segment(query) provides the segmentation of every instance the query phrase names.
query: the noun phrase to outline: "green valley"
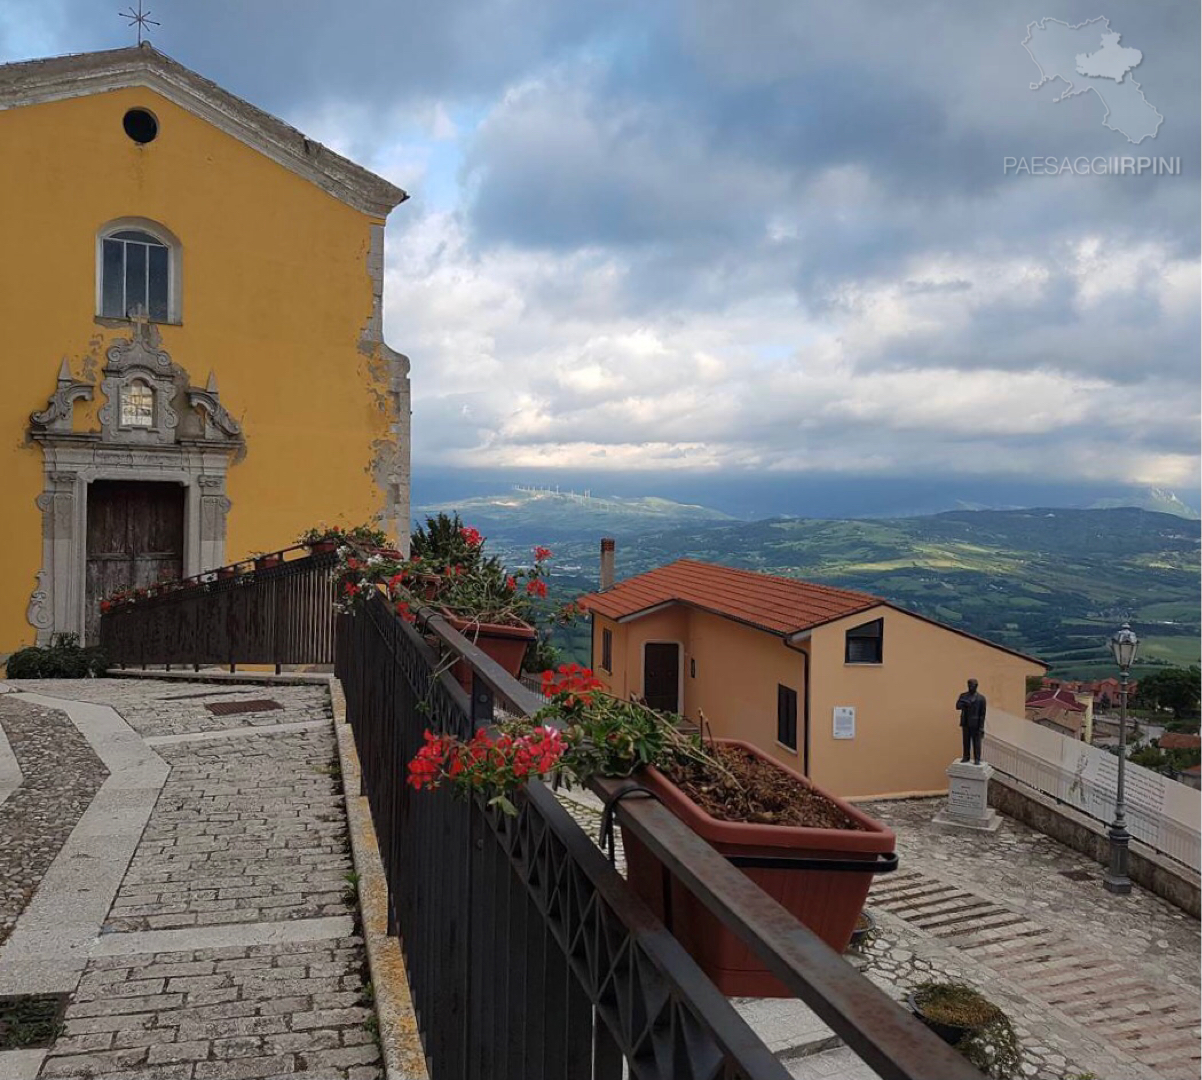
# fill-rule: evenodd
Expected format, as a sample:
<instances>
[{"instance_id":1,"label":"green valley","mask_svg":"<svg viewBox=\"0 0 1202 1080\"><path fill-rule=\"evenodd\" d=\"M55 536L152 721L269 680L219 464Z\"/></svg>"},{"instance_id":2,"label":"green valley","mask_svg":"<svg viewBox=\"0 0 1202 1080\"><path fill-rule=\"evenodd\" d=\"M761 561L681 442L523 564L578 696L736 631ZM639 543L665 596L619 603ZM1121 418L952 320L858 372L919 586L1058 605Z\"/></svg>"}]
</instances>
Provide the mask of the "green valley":
<instances>
[{"instance_id":1,"label":"green valley","mask_svg":"<svg viewBox=\"0 0 1202 1080\"><path fill-rule=\"evenodd\" d=\"M684 556L872 592L902 606L1047 661L1058 675L1096 678L1112 668L1105 640L1127 618L1143 640L1139 669L1199 663L1199 521L1133 508L1082 510L1052 509L956 511L923 517L848 520L780 519L753 522L697 520L656 529L648 517L600 516L589 531L522 513L520 523L493 516L486 524L492 548L520 562L523 545L553 534L556 546L555 592L564 598L596 586L597 524L618 538L618 577L626 577ZM580 633L569 642L575 654L588 648ZM463 507L465 520L477 523L470 507Z\"/></svg>"}]
</instances>

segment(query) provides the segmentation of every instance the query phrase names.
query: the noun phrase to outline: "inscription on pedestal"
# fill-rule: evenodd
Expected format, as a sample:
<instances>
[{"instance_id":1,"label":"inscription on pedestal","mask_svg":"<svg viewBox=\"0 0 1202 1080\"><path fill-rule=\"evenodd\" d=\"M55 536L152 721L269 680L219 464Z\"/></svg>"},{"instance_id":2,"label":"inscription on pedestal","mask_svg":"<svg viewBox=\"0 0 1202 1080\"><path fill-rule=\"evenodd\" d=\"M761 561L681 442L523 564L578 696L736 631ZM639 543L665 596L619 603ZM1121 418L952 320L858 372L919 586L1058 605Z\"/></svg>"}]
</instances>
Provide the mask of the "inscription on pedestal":
<instances>
[{"instance_id":1,"label":"inscription on pedestal","mask_svg":"<svg viewBox=\"0 0 1202 1080\"><path fill-rule=\"evenodd\" d=\"M987 810L987 779L952 777L949 786L948 810L952 813L969 817L984 817Z\"/></svg>"}]
</instances>

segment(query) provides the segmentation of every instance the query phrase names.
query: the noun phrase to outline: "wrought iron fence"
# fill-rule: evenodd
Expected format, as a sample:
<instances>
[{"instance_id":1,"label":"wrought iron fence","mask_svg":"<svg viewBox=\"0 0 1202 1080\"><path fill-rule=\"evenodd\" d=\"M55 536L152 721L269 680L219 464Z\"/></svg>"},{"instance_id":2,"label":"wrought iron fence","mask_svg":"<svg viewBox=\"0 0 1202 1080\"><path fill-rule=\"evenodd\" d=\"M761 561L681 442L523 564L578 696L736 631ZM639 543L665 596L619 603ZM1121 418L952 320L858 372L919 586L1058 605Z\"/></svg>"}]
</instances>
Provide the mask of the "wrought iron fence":
<instances>
[{"instance_id":1,"label":"wrought iron fence","mask_svg":"<svg viewBox=\"0 0 1202 1080\"><path fill-rule=\"evenodd\" d=\"M341 617L337 637L336 673L343 685L389 887L390 930L401 937L432 1080L679 1078L785 1079L785 1068L626 883L545 786L531 783L515 817L455 799L448 791L415 793L405 785L406 768L427 728L464 735L492 722L496 703L512 714L530 715L544 703L429 610L420 633L375 596L358 614ZM733 931L879 1075L894 1078L980 1078L972 1066L894 1003L670 813L650 799L618 803L617 815L724 924ZM452 656L464 657L473 672L470 695L445 669ZM600 781L597 793L608 797L615 785Z\"/></svg>"},{"instance_id":2,"label":"wrought iron fence","mask_svg":"<svg viewBox=\"0 0 1202 1080\"><path fill-rule=\"evenodd\" d=\"M177 665L198 669L203 665L274 664L278 673L283 665L330 665L334 658L335 611L331 571L338 560L333 551L289 557L306 549L293 548L179 581L160 584L154 594L119 605L100 616L99 644L112 662L122 666Z\"/></svg>"}]
</instances>

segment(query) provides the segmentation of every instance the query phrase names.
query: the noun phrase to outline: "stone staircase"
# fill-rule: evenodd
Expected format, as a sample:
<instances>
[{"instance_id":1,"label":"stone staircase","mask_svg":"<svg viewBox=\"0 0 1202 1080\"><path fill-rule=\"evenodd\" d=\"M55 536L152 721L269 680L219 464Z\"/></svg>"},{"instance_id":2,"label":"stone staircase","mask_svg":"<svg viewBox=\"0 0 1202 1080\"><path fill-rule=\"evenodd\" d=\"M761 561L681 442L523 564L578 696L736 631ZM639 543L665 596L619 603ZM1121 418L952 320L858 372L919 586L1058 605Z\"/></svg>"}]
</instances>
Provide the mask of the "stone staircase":
<instances>
[{"instance_id":1,"label":"stone staircase","mask_svg":"<svg viewBox=\"0 0 1202 1080\"><path fill-rule=\"evenodd\" d=\"M867 903L891 913L917 929L993 968L1036 1000L1058 1009L1094 1034L1170 1080L1197 1080L1200 1070L1199 1037L1199 1003L1151 972L1141 972L1131 961L1108 952L1106 941L1075 938L965 889L919 873L903 872L876 880Z\"/></svg>"}]
</instances>

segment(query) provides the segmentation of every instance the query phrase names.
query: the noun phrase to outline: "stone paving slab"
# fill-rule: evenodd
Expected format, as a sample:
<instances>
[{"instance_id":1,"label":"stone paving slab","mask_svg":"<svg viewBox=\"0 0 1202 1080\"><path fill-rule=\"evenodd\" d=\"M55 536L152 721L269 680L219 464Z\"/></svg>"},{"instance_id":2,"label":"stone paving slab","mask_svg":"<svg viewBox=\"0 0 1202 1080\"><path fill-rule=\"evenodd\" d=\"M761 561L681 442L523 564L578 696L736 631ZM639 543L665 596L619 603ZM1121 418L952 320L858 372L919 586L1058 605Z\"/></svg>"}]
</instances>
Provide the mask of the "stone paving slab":
<instances>
[{"instance_id":1,"label":"stone paving slab","mask_svg":"<svg viewBox=\"0 0 1202 1080\"><path fill-rule=\"evenodd\" d=\"M0 723L0 807L20 785L23 779L19 762L12 748L2 723Z\"/></svg>"},{"instance_id":2,"label":"stone paving slab","mask_svg":"<svg viewBox=\"0 0 1202 1080\"><path fill-rule=\"evenodd\" d=\"M127 853L113 850L111 831L129 827L139 800L117 798L102 806L103 787L46 875L65 869L64 855L72 843L98 844L87 864L116 877L92 923L74 975L64 1032L46 1054L37 1077L157 1080L236 1080L305 1074L327 1080L376 1080L382 1072L364 950L346 874L350 867L345 813L326 687L212 687L212 692L157 680L82 680L78 682L19 683L15 701L30 701L28 690L55 695L42 699L78 715L113 718L106 731L81 725L94 747L123 728L122 762L157 762L161 775L142 778L154 785ZM274 698L286 707L269 713L222 717L203 709L206 700L229 700L231 694ZM0 954L0 973L11 967L12 947L26 930L30 907ZM17 982L9 992L32 992L38 973L22 966ZM29 1080L37 1060L27 1056L24 1065L9 1057L0 1064ZM137 732L160 743L152 751ZM212 738L176 738L206 731ZM105 813L89 824L98 806Z\"/></svg>"},{"instance_id":3,"label":"stone paving slab","mask_svg":"<svg viewBox=\"0 0 1202 1080\"><path fill-rule=\"evenodd\" d=\"M54 859L108 775L107 769L65 714L22 699L18 694L0 696L0 783L14 774L17 782L8 790L0 789L0 943L4 942Z\"/></svg>"},{"instance_id":4,"label":"stone paving slab","mask_svg":"<svg viewBox=\"0 0 1202 1080\"><path fill-rule=\"evenodd\" d=\"M0 994L68 992L74 987L86 962L88 949L119 886L167 772L167 767L111 707L22 694L15 700L52 708L60 706L109 773L46 871L37 890L0 952Z\"/></svg>"}]
</instances>

